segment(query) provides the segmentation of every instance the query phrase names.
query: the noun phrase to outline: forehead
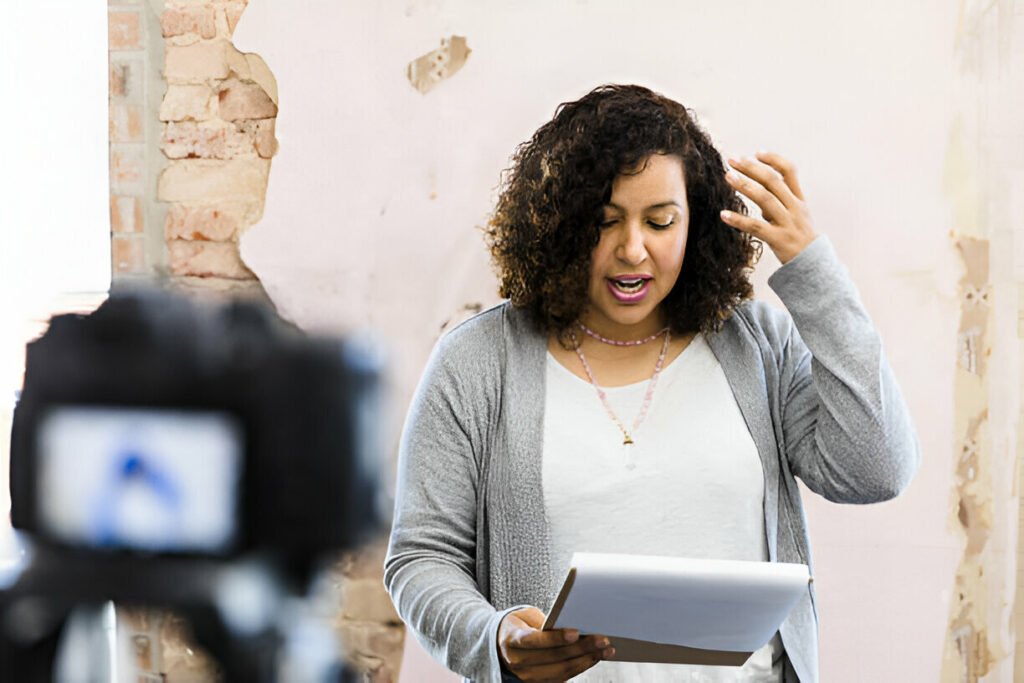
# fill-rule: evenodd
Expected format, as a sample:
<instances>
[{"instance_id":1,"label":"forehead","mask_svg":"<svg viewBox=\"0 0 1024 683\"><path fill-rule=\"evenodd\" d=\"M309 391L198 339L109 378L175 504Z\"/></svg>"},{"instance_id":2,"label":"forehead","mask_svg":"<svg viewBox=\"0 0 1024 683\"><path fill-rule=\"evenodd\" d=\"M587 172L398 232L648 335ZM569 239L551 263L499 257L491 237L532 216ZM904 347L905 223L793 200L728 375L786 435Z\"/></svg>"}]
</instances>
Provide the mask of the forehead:
<instances>
[{"instance_id":1,"label":"forehead","mask_svg":"<svg viewBox=\"0 0 1024 683\"><path fill-rule=\"evenodd\" d=\"M623 202L632 203L638 201L657 200L653 203L684 200L686 192L683 162L679 156L673 155L655 154L644 159L637 167L617 176L612 184L611 203L624 206Z\"/></svg>"}]
</instances>

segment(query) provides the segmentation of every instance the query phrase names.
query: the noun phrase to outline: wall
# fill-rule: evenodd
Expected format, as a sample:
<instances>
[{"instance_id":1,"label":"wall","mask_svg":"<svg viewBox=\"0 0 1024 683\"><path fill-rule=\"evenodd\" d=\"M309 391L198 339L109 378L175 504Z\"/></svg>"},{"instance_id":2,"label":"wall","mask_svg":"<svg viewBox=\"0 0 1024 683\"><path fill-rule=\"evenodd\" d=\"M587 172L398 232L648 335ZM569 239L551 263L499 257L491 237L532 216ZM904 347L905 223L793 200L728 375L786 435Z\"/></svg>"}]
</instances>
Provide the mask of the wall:
<instances>
[{"instance_id":1,"label":"wall","mask_svg":"<svg viewBox=\"0 0 1024 683\"><path fill-rule=\"evenodd\" d=\"M163 53L158 21L159 9L153 11L154 3L137 0L111 0L108 4L109 78L110 202L111 253L112 279L117 282L153 277L166 269L166 254L160 229L165 211L156 200L156 178L163 164L159 151L160 130L158 121L150 115L158 105L164 89L160 76Z\"/></svg>"},{"instance_id":2,"label":"wall","mask_svg":"<svg viewBox=\"0 0 1024 683\"><path fill-rule=\"evenodd\" d=\"M157 182L158 197L168 211L163 225L169 273L175 285L192 289L261 293L257 279L239 258L238 239L242 233L262 216L263 201L276 144L274 134L277 111L277 87L273 74L259 55L241 53L231 42L232 34L246 6L246 0L167 0L159 19L165 54L163 74L167 86L158 113L161 124L160 148L168 161Z\"/></svg>"},{"instance_id":3,"label":"wall","mask_svg":"<svg viewBox=\"0 0 1024 683\"><path fill-rule=\"evenodd\" d=\"M976 213L967 224L958 219L963 189L998 149L981 145L990 122L969 115L1004 102L984 98L997 76L964 68L968 55L979 17L995 6L1002 21L1013 21L1014 3L840 3L651 3L642 10L609 1L473 3L468 0L428 0L378 3L284 2L269 0L251 5L235 34L238 46L262 54L278 78L281 108L276 127L280 143L263 220L243 237L241 253L282 312L305 327L340 330L370 325L384 332L392 349L396 405L404 407L430 347L445 322L496 300L478 228L492 205L498 176L514 146L550 117L557 105L605 81L640 82L677 98L694 109L724 152L738 155L769 147L796 159L819 229L829 235L860 288L919 427L924 464L910 491L894 502L863 508L838 507L808 496L821 608L822 680L974 680L983 674L951 633L963 599L955 596L969 537L956 516L963 488L957 465L967 427L958 418L966 409L956 346L968 293L962 247L968 237L986 239L993 259L991 323L981 355L992 349L984 400L1000 418L982 481L969 488L994 503L994 576L980 600L989 606L973 617L990 644L989 680L1010 680L1013 588L1006 553L1016 547L1016 532L1003 514L1015 504L1015 453L1005 440L1017 430L1016 287L1020 272L1008 214ZM464 36L471 51L463 68L423 94L407 80L407 66L451 36ZM448 680L409 640L404 680ZM987 190L994 201L1019 202L1020 187L1007 184L1008 176ZM774 264L767 257L757 271L758 295L773 300L764 283ZM1016 45L1000 27L1000 46Z\"/></svg>"},{"instance_id":4,"label":"wall","mask_svg":"<svg viewBox=\"0 0 1024 683\"><path fill-rule=\"evenodd\" d=\"M276 150L274 127L276 88L272 74L259 57L235 51L230 38L247 0L112 0L108 3L111 268L114 288L155 281L197 296L241 296L266 298L258 280L239 258L238 236L261 217L271 158ZM122 607L118 611L118 630L124 661L123 680L197 682L219 680L218 670L209 655L196 645L183 618L163 611Z\"/></svg>"}]
</instances>

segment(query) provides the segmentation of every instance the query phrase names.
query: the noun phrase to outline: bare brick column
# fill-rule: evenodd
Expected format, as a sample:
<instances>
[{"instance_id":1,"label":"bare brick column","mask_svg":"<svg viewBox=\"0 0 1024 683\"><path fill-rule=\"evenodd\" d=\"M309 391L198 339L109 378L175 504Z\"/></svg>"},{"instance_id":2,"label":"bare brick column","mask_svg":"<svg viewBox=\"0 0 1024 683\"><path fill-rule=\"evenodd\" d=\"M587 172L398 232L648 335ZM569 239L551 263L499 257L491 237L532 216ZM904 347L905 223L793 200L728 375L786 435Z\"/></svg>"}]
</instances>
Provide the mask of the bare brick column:
<instances>
[{"instance_id":1,"label":"bare brick column","mask_svg":"<svg viewBox=\"0 0 1024 683\"><path fill-rule=\"evenodd\" d=\"M175 284L185 287L232 291L262 291L254 274L246 266L239 255L239 236L261 218L271 163L277 144L273 131L277 112L277 86L271 71L258 55L240 53L231 42L232 33L246 5L245 0L167 0L160 21L165 53L164 74L168 86L158 111L162 126L161 149L168 162L159 179L158 196L168 207L164 226L170 274Z\"/></svg>"}]
</instances>

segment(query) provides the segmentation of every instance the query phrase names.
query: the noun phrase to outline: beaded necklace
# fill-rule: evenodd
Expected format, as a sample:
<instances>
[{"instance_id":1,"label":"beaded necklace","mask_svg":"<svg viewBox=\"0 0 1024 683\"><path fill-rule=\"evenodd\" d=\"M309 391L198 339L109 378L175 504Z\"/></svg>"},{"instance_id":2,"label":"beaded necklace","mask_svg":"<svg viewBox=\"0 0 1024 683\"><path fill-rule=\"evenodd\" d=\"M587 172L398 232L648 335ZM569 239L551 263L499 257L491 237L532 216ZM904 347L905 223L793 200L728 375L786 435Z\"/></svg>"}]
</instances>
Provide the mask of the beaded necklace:
<instances>
[{"instance_id":1,"label":"beaded necklace","mask_svg":"<svg viewBox=\"0 0 1024 683\"><path fill-rule=\"evenodd\" d=\"M643 339L622 341L609 339L594 331L582 323L578 323L579 327L589 336L606 344L625 347L643 345L670 331L668 327L663 328L657 332Z\"/></svg>"},{"instance_id":2,"label":"beaded necklace","mask_svg":"<svg viewBox=\"0 0 1024 683\"><path fill-rule=\"evenodd\" d=\"M648 338L632 342L620 342L603 338L581 324L581 328L587 333L602 342L619 346L633 346L649 342L663 334L665 338L653 373L651 377L640 409L629 431L615 413L607 399L606 393L597 383L574 332L572 338L577 355L590 382L597 392L598 396L611 420L616 424L623 435L623 446L629 446L634 444L633 436L644 419L648 411L656 384L662 370L670 340L670 331L667 327Z\"/></svg>"}]
</instances>

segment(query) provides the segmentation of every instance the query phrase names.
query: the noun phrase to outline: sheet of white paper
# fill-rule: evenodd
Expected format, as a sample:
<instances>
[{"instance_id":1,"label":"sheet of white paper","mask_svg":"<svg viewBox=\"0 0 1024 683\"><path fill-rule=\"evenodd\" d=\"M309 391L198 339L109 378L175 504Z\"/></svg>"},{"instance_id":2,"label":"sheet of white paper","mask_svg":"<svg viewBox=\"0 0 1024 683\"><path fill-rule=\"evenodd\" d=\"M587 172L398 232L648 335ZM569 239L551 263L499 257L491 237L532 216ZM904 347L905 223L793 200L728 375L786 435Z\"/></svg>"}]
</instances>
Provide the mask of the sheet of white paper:
<instances>
[{"instance_id":1,"label":"sheet of white paper","mask_svg":"<svg viewBox=\"0 0 1024 683\"><path fill-rule=\"evenodd\" d=\"M554 626L558 628L575 628L585 633L594 633L711 650L753 651L767 643L798 600L808 590L809 572L806 565L796 564L589 553L574 553L571 564L576 570L575 581Z\"/></svg>"}]
</instances>

